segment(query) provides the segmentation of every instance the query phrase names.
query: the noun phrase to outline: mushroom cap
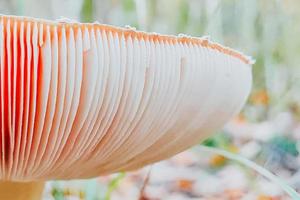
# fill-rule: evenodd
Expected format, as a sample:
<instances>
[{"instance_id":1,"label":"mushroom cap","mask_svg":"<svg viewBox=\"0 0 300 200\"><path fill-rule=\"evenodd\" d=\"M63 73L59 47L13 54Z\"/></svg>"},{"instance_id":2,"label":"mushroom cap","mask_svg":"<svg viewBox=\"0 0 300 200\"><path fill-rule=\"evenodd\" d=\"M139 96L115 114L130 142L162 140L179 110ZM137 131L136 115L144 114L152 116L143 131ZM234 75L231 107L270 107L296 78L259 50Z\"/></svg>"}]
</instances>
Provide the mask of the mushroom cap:
<instances>
[{"instance_id":1,"label":"mushroom cap","mask_svg":"<svg viewBox=\"0 0 300 200\"><path fill-rule=\"evenodd\" d=\"M141 32L128 28L121 28L96 23L90 24L60 21L50 21L25 17L7 16L0 16L0 151L0 179L15 181L85 178L121 171L132 170L169 157L196 144L224 124L238 112L245 102L250 90L252 80L250 59L238 52L211 42L204 38L194 38L186 36L170 36Z\"/></svg>"}]
</instances>

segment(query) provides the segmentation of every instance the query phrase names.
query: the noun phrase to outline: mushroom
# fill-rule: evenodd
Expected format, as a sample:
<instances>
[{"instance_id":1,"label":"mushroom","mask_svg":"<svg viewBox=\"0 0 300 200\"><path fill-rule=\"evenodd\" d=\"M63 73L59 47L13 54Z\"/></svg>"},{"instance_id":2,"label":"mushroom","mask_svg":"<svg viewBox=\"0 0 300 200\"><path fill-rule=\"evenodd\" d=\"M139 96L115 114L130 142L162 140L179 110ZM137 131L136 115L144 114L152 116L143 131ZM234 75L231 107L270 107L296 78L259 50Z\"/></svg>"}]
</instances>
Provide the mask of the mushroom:
<instances>
[{"instance_id":1,"label":"mushroom","mask_svg":"<svg viewBox=\"0 0 300 200\"><path fill-rule=\"evenodd\" d=\"M121 28L95 23L87 24L65 21L52 21L23 17L0 15L0 126L1 130L0 141L0 180L0 199L40 199L44 181L55 179L81 179L123 171L133 170L169 157L198 143L219 128L238 112L245 102L250 91L252 79L251 70L251 59L236 51L212 42L205 38L194 38L183 35L177 36L170 36L137 31L130 28Z\"/></svg>"}]
</instances>

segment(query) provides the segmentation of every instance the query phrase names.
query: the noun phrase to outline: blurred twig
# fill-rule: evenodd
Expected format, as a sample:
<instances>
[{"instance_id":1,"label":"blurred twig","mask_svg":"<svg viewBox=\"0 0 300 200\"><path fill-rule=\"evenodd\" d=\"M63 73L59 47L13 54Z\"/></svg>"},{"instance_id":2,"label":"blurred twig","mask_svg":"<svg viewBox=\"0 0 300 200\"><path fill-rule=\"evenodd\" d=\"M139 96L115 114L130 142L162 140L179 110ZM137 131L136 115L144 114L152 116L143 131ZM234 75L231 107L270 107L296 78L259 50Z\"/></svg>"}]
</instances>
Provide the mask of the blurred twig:
<instances>
[{"instance_id":1,"label":"blurred twig","mask_svg":"<svg viewBox=\"0 0 300 200\"><path fill-rule=\"evenodd\" d=\"M144 197L146 197L145 192L146 187L148 184L150 180L151 173L153 168L153 165L151 165L146 176L142 186L140 190L139 200L143 200L147 199Z\"/></svg>"}]
</instances>

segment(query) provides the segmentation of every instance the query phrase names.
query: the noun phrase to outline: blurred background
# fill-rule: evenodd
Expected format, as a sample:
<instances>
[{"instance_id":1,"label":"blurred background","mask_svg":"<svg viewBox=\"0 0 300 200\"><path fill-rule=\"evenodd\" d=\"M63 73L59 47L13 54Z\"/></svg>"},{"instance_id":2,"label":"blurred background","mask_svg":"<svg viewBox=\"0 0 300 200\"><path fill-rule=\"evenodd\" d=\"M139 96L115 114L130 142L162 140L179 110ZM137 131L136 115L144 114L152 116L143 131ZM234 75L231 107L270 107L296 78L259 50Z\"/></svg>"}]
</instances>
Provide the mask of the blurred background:
<instances>
[{"instance_id":1,"label":"blurred background","mask_svg":"<svg viewBox=\"0 0 300 200\"><path fill-rule=\"evenodd\" d=\"M238 154L259 164L286 182L293 188L300 191L300 158L299 154L300 142L300 12L300 1L294 0L144 0L0 0L0 14L22 15L52 19L64 17L84 22L92 22L96 21L120 26L130 25L140 30L176 35L182 33L197 36L209 35L212 40L233 48L237 49L254 58L256 62L253 68L254 81L252 93L243 111L214 136L199 144L223 149L229 152ZM53 181L48 183L44 195L44 199L86 199L90 200L127 199L153 200L178 199L203 199L208 200L225 199L234 200L239 199L248 200L278 200L291 199L282 189L247 166L218 154L204 152L201 148L195 147L170 159L134 172L114 174L110 176L88 180L68 181Z\"/></svg>"}]
</instances>

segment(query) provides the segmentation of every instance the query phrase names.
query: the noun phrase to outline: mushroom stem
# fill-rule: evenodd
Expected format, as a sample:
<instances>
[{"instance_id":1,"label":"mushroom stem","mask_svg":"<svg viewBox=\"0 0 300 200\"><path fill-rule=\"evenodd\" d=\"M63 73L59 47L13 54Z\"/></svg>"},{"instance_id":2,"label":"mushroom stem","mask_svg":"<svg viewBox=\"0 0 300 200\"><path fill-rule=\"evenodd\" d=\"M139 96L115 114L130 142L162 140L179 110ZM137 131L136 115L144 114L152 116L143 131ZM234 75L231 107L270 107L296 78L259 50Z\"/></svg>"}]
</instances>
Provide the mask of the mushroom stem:
<instances>
[{"instance_id":1,"label":"mushroom stem","mask_svg":"<svg viewBox=\"0 0 300 200\"><path fill-rule=\"evenodd\" d=\"M41 200L44 187L44 182L12 182L6 181L8 182L0 182L0 200L9 200L7 199L16 200L22 200L26 199L35 200Z\"/></svg>"}]
</instances>

